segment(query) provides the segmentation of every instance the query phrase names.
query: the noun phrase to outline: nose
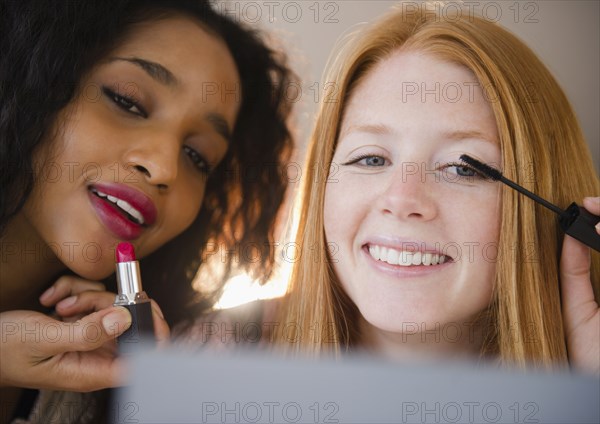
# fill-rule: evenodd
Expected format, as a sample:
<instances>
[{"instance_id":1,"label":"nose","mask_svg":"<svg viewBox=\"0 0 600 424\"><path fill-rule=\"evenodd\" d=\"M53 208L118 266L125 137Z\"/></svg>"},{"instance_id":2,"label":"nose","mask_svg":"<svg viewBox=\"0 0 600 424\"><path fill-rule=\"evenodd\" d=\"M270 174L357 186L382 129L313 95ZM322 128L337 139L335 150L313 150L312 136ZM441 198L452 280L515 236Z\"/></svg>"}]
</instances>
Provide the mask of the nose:
<instances>
[{"instance_id":1,"label":"nose","mask_svg":"<svg viewBox=\"0 0 600 424\"><path fill-rule=\"evenodd\" d=\"M415 163L409 163L399 167L397 171L389 173L389 178L384 185L383 191L378 197L378 208L384 215L391 216L404 220L415 220L427 221L436 217L438 213L438 205L436 200L434 187L431 185L436 183L430 180L420 171L420 167Z\"/></svg>"},{"instance_id":2,"label":"nose","mask_svg":"<svg viewBox=\"0 0 600 424\"><path fill-rule=\"evenodd\" d=\"M177 177L178 169L178 162L181 148L179 142L175 137L162 133L154 132L152 135L139 137L137 142L126 152L124 157L127 167L143 175L146 182L160 189L167 189L173 184Z\"/></svg>"}]
</instances>

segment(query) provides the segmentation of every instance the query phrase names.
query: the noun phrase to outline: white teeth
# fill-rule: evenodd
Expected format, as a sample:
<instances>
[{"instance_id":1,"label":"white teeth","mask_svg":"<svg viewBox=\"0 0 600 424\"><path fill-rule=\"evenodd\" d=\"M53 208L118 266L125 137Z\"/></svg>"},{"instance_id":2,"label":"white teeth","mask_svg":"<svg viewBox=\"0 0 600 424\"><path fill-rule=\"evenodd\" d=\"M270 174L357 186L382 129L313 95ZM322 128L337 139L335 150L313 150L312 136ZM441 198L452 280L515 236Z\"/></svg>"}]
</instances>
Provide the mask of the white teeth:
<instances>
[{"instance_id":1,"label":"white teeth","mask_svg":"<svg viewBox=\"0 0 600 424\"><path fill-rule=\"evenodd\" d=\"M377 246L371 246L373 245L369 246L369 251L371 255L372 256L377 260L381 259L380 258L379 251L379 247Z\"/></svg>"},{"instance_id":2,"label":"white teeth","mask_svg":"<svg viewBox=\"0 0 600 424\"><path fill-rule=\"evenodd\" d=\"M399 256L399 260L398 265L404 266L408 266L412 265L412 253L403 250Z\"/></svg>"},{"instance_id":3,"label":"white teeth","mask_svg":"<svg viewBox=\"0 0 600 424\"><path fill-rule=\"evenodd\" d=\"M369 252L372 257L377 260L383 261L392 265L408 266L423 265L428 266L442 264L446 261L446 256L438 254L430 253L414 252L402 251L375 245L369 245Z\"/></svg>"},{"instance_id":4,"label":"white teeth","mask_svg":"<svg viewBox=\"0 0 600 424\"><path fill-rule=\"evenodd\" d=\"M385 261L387 260L387 248L383 247L378 248L380 249L379 254L380 260Z\"/></svg>"},{"instance_id":5,"label":"white teeth","mask_svg":"<svg viewBox=\"0 0 600 424\"><path fill-rule=\"evenodd\" d=\"M387 255L387 259L386 261L391 264L395 264L398 263L399 253L399 252L393 249L388 249Z\"/></svg>"},{"instance_id":6,"label":"white teeth","mask_svg":"<svg viewBox=\"0 0 600 424\"><path fill-rule=\"evenodd\" d=\"M120 208L124 210L128 213L141 224L144 222L143 217L139 211L138 211L134 208L127 202L119 199L116 203Z\"/></svg>"},{"instance_id":7,"label":"white teeth","mask_svg":"<svg viewBox=\"0 0 600 424\"><path fill-rule=\"evenodd\" d=\"M136 209L127 202L116 197L106 194L95 189L91 190L100 197L105 198L110 201L133 217L140 225L145 223L142 214Z\"/></svg>"}]
</instances>

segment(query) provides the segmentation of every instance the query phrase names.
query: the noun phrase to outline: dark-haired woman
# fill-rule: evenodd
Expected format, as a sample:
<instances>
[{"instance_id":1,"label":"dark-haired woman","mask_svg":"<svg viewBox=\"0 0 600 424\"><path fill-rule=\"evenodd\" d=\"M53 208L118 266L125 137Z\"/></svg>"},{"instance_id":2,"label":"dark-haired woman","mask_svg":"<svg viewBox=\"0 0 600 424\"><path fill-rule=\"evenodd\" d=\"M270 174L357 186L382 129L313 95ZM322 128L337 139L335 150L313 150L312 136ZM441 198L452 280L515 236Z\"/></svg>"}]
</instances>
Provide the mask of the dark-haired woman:
<instances>
[{"instance_id":1,"label":"dark-haired woman","mask_svg":"<svg viewBox=\"0 0 600 424\"><path fill-rule=\"evenodd\" d=\"M144 287L152 298L157 339L168 339L168 326L184 318L185 307L195 296L190 283L200 265L215 246L228 251L244 245L261 246L260 260L248 264L247 270L266 279L272 267L273 224L287 185L281 173L273 172L273 165L285 162L292 145L286 119L291 109L283 93L292 75L278 56L253 33L213 11L207 1L140 1L128 0L93 2L53 1L0 1L0 144L1 158L0 193L1 281L0 285L2 422L18 415L43 417L44 411L27 412L21 388L90 391L118 385L121 364L114 354L114 339L130 325L130 315L120 307L105 308L105 287L113 292L114 246L124 240L132 242L140 259ZM59 422L84 421L84 404L65 408L73 414ZM211 306L223 285L214 283L214 293L201 301L200 308ZM231 268L234 256L230 254L224 264L223 281Z\"/></svg>"}]
</instances>

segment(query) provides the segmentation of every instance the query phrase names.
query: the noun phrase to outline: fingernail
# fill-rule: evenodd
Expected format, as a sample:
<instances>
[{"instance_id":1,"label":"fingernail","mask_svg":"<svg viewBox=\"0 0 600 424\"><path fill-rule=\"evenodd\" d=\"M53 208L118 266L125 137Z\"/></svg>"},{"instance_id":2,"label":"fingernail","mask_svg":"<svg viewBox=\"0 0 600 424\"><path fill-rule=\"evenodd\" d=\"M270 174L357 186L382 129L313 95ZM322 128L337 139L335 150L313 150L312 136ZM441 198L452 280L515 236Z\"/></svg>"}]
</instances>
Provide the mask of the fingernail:
<instances>
[{"instance_id":1,"label":"fingernail","mask_svg":"<svg viewBox=\"0 0 600 424\"><path fill-rule=\"evenodd\" d=\"M55 291L55 287L53 286L52 286L46 290L40 297L40 301L44 301L50 298Z\"/></svg>"},{"instance_id":2,"label":"fingernail","mask_svg":"<svg viewBox=\"0 0 600 424\"><path fill-rule=\"evenodd\" d=\"M130 327L132 318L128 310L122 307L116 307L114 311L111 312L102 318L102 324L106 332L110 335L120 334L128 328Z\"/></svg>"},{"instance_id":3,"label":"fingernail","mask_svg":"<svg viewBox=\"0 0 600 424\"><path fill-rule=\"evenodd\" d=\"M76 300L77 300L77 296L75 295L62 300L55 306L58 308L67 308L75 304Z\"/></svg>"}]
</instances>

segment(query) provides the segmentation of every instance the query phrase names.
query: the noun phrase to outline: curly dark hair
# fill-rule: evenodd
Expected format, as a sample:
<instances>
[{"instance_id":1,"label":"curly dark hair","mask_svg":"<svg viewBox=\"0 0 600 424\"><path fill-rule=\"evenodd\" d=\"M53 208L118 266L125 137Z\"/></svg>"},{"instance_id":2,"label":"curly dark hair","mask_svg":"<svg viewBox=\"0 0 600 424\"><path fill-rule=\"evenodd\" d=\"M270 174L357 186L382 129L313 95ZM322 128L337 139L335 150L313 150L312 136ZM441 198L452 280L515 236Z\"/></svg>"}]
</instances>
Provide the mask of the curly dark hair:
<instances>
[{"instance_id":1,"label":"curly dark hair","mask_svg":"<svg viewBox=\"0 0 600 424\"><path fill-rule=\"evenodd\" d=\"M1 166L0 179L0 236L10 221L22 208L36 182L31 156L53 125L59 111L72 101L83 76L103 57L118 45L136 24L182 14L196 20L206 29L225 41L237 65L243 96L230 147L224 159L208 179L203 208L190 228L141 261L145 289L161 306L170 325L184 318L184 305L197 298L190 282L207 255L205 247L210 241L230 252L247 245L260 251L253 261L240 261L241 268L266 280L273 268L274 258L272 246L275 219L284 197L287 181L277 168L290 158L292 138L286 121L292 107L285 95L286 86L296 78L286 65L284 58L267 46L256 32L246 28L232 18L220 15L206 0L118 0L84 1L57 0L41 3L34 0L0 0L0 135ZM228 255L218 284L195 305L204 310L213 304L238 258Z\"/></svg>"}]
</instances>

